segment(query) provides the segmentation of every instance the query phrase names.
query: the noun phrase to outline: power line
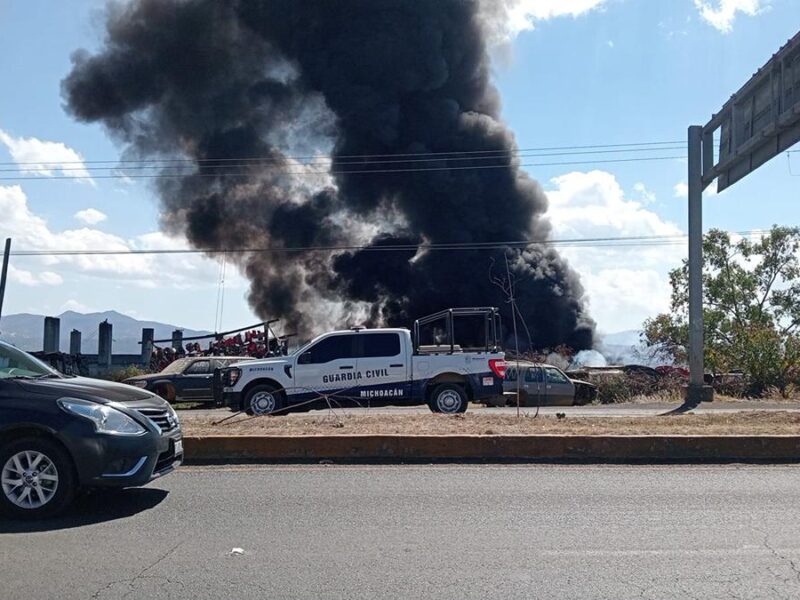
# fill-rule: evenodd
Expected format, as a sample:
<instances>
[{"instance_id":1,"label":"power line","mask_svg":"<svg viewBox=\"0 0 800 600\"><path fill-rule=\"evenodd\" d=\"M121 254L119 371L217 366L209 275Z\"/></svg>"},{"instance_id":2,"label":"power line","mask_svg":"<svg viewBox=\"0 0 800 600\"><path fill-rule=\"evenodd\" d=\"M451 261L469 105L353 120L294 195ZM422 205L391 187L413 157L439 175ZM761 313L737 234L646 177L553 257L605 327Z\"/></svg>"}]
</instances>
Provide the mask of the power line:
<instances>
[{"instance_id":1,"label":"power line","mask_svg":"<svg viewBox=\"0 0 800 600\"><path fill-rule=\"evenodd\" d=\"M144 164L121 167L117 166L103 167L62 167L57 165L45 166L51 163L35 163L41 170L76 171L90 172L99 171L120 171L119 175L123 175L129 170L168 169L183 169L199 167L206 169L219 169L248 168L264 164L285 163L284 159L242 159L242 161L222 164L205 164L205 160L193 161L183 161L192 164ZM500 155L480 156L465 156L422 158L342 162L324 157L319 157L320 163L302 163L303 165L321 167L351 165L361 166L400 163L420 163L450 161L469 161L510 160L505 156ZM510 158L531 158L641 152L648 152L674 150L684 150L685 146L660 147L631 149L619 149L531 154L507 152ZM0 168L0 172L25 173L34 170L30 168L16 168L4 169Z\"/></svg>"},{"instance_id":2,"label":"power line","mask_svg":"<svg viewBox=\"0 0 800 600\"><path fill-rule=\"evenodd\" d=\"M304 176L325 175L373 174L404 173L497 169L504 169L512 167L553 166L639 162L644 162L685 159L684 155L678 156L642 157L631 158L581 161L568 161L537 163L524 163L514 164L510 162L499 165L484 165L412 168L390 169L367 169L336 171L309 171L291 172L281 171L280 175ZM53 176L46 177L36 176L0 177L0 180L15 181L27 181L31 180L42 181L100 179L134 179L141 178L154 179L184 177L188 176L197 177L240 177L251 176L253 173L202 173L193 172L181 174L173 174L165 173L132 175L120 174L109 175Z\"/></svg>"},{"instance_id":3,"label":"power line","mask_svg":"<svg viewBox=\"0 0 800 600\"><path fill-rule=\"evenodd\" d=\"M165 255L275 253L316 252L357 251L420 251L490 250L515 248L522 249L532 246L555 247L591 247L658 246L684 244L687 236L682 235L611 237L579 238L548 240L526 240L482 242L398 244L380 246L362 245L344 245L289 247L239 248L173 249L89 250L17 250L10 253L14 256L79 256L102 255ZM766 230L731 232L736 235L745 236L764 234Z\"/></svg>"},{"instance_id":4,"label":"power line","mask_svg":"<svg viewBox=\"0 0 800 600\"><path fill-rule=\"evenodd\" d=\"M404 153L378 154L361 154L341 155L334 157L335 160L346 159L358 159L456 155L499 154L548 151L597 149L649 146L672 145L680 144L685 148L685 141L638 142L611 144L559 146L505 150L438 151L434 152ZM198 159L186 158L164 159L133 159L111 160L43 161L16 161L0 162L0 166L5 165L51 165L57 169L59 165L74 164L84 165L89 164L106 164L166 162L185 162L193 164L207 162L285 160L319 159L324 158L319 155L293 156L287 155L278 157L222 158L210 158Z\"/></svg>"}]
</instances>

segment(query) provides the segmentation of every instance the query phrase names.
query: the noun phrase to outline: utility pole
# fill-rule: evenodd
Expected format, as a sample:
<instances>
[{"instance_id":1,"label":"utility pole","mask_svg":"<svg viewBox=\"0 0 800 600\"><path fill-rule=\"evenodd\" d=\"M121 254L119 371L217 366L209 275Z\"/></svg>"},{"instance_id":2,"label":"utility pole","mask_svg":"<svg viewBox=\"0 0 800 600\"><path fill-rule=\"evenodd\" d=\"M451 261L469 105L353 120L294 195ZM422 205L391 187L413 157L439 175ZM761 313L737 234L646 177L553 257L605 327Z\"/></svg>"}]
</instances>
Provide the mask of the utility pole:
<instances>
[{"instance_id":1,"label":"utility pole","mask_svg":"<svg viewBox=\"0 0 800 600\"><path fill-rule=\"evenodd\" d=\"M522 373L519 367L519 347L516 322L516 310L514 294L514 286L511 278L507 254L504 254L507 276L509 300L512 310L512 315L513 329L515 344L516 374L517 372L516 385L517 389L516 394L516 417L520 416L520 391Z\"/></svg>"},{"instance_id":2,"label":"utility pole","mask_svg":"<svg viewBox=\"0 0 800 600\"><path fill-rule=\"evenodd\" d=\"M2 266L2 270L0 273L0 317L2 317L2 310L5 291L6 286L8 266L10 254L11 242L11 238L7 238L5 242L5 247Z\"/></svg>"}]
</instances>

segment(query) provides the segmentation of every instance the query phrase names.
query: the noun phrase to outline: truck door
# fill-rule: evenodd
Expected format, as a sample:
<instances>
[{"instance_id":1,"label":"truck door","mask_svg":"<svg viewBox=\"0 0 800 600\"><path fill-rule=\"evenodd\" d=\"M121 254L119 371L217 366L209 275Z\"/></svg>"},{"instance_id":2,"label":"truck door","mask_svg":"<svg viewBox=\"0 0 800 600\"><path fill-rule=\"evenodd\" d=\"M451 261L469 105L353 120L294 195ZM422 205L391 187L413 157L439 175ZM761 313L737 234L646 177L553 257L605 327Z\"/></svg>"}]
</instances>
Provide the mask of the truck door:
<instances>
[{"instance_id":1,"label":"truck door","mask_svg":"<svg viewBox=\"0 0 800 600\"><path fill-rule=\"evenodd\" d=\"M291 392L290 401L301 401L319 396L321 392L335 395L331 398L341 402L338 396L346 397L356 395L354 390L359 384L356 371L355 334L335 334L320 340L297 357L294 376L295 387Z\"/></svg>"},{"instance_id":2,"label":"truck door","mask_svg":"<svg viewBox=\"0 0 800 600\"><path fill-rule=\"evenodd\" d=\"M573 384L558 368L548 366L544 368L545 372L545 393L547 400L547 404L562 406L569 406L573 404L575 390Z\"/></svg>"},{"instance_id":3,"label":"truck door","mask_svg":"<svg viewBox=\"0 0 800 600\"><path fill-rule=\"evenodd\" d=\"M399 332L362 332L355 336L358 340L357 347L358 351L357 370L361 378L358 402L374 404L393 404L408 398L410 394L410 382L408 348L403 346Z\"/></svg>"},{"instance_id":4,"label":"truck door","mask_svg":"<svg viewBox=\"0 0 800 600\"><path fill-rule=\"evenodd\" d=\"M176 394L185 400L204 399L211 399L211 388L213 373L210 360L206 359L193 361L184 371L183 374L175 379Z\"/></svg>"},{"instance_id":5,"label":"truck door","mask_svg":"<svg viewBox=\"0 0 800 600\"><path fill-rule=\"evenodd\" d=\"M542 406L548 404L543 393L543 372L541 367L536 366L525 369L524 387L527 393L528 399L528 406Z\"/></svg>"}]
</instances>

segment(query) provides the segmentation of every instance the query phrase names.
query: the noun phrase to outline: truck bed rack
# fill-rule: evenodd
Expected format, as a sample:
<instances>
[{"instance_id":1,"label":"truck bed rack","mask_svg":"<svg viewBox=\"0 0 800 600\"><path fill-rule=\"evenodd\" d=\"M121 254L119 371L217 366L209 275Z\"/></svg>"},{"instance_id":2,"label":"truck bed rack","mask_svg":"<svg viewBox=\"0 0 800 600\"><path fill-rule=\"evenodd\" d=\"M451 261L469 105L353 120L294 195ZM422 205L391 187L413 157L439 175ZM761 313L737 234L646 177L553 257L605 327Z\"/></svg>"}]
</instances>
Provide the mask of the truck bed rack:
<instances>
[{"instance_id":1,"label":"truck bed rack","mask_svg":"<svg viewBox=\"0 0 800 600\"><path fill-rule=\"evenodd\" d=\"M499 311L498 307L462 307L447 309L415 320L413 331L414 354L446 353L456 353L471 349L456 343L454 336L456 318L471 317L483 317L485 330L484 347L486 352L496 352L500 350L501 324ZM445 328L446 339L432 344L421 344L420 330L422 326L431 325L441 321Z\"/></svg>"}]
</instances>

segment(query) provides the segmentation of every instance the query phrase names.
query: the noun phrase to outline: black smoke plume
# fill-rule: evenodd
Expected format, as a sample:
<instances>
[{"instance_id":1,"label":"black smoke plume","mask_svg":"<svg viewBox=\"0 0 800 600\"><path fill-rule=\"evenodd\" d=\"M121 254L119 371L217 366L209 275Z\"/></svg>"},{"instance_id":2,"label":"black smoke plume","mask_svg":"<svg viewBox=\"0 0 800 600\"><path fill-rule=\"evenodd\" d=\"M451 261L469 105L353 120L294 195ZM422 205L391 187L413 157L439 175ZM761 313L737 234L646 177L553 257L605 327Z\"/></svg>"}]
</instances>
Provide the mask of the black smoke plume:
<instances>
[{"instance_id":1,"label":"black smoke plume","mask_svg":"<svg viewBox=\"0 0 800 600\"><path fill-rule=\"evenodd\" d=\"M451 306L502 305L510 323L511 311L489 275L509 258L519 306L537 348L565 343L577 349L591 347L593 324L585 315L583 291L577 276L552 248L539 244L528 249L434 250L421 245L548 239L550 228L544 216L548 203L538 184L518 168L513 135L499 119L500 99L490 80L490 65L476 1L412 0L137 0L108 8L104 48L97 55L75 52L72 71L62 83L68 111L81 121L102 123L125 147L126 158L189 159L189 163L162 163L157 185L166 231L184 234L193 246L213 252L224 249L367 245L369 249L332 252L257 252L235 255L251 283L249 302L260 317L277 317L307 333L329 324L325 314L333 307L361 314L367 322L408 326L413 318ZM406 250L379 250L401 244Z\"/></svg>"}]
</instances>

